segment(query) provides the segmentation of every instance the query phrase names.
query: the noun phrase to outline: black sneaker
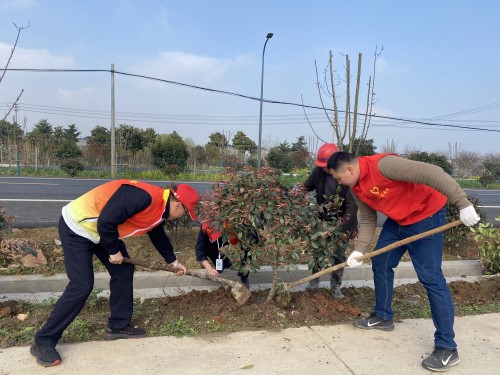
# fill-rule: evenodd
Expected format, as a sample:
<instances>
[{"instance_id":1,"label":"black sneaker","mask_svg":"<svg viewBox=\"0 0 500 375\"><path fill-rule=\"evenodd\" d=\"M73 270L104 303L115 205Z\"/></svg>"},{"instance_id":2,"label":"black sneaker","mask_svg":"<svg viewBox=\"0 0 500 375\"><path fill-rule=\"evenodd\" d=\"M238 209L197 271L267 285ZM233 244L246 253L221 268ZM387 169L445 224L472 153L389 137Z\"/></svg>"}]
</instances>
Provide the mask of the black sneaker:
<instances>
[{"instance_id":1,"label":"black sneaker","mask_svg":"<svg viewBox=\"0 0 500 375\"><path fill-rule=\"evenodd\" d=\"M146 330L139 328L135 328L129 324L128 326L122 329L117 330L113 330L109 328L106 328L104 338L104 340L127 339L132 339L141 338L146 335Z\"/></svg>"},{"instance_id":2,"label":"black sneaker","mask_svg":"<svg viewBox=\"0 0 500 375\"><path fill-rule=\"evenodd\" d=\"M38 363L46 367L56 366L62 362L61 358L59 354L54 347L44 346L33 343L29 350L31 354L36 357Z\"/></svg>"},{"instance_id":3,"label":"black sneaker","mask_svg":"<svg viewBox=\"0 0 500 375\"><path fill-rule=\"evenodd\" d=\"M435 348L431 355L422 361L422 365L423 367L433 371L439 371L443 372L448 370L452 366L459 364L460 360L457 350L452 350L437 348Z\"/></svg>"},{"instance_id":4,"label":"black sneaker","mask_svg":"<svg viewBox=\"0 0 500 375\"><path fill-rule=\"evenodd\" d=\"M385 320L376 315L372 313L369 318L356 320L354 323L355 327L362 329L376 329L386 331L391 331L394 329L394 325L393 320Z\"/></svg>"}]
</instances>

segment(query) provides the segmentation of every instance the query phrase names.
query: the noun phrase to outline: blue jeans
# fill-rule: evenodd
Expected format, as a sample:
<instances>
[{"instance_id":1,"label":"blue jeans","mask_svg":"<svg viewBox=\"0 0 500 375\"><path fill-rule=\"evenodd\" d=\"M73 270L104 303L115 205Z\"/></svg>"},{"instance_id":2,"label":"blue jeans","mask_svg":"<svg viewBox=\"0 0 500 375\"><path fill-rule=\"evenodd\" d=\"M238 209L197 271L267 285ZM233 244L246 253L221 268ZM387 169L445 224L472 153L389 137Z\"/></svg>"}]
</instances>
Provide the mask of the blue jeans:
<instances>
[{"instance_id":1,"label":"blue jeans","mask_svg":"<svg viewBox=\"0 0 500 375\"><path fill-rule=\"evenodd\" d=\"M438 233L379 255L372 258L372 269L374 273L375 294L376 300L374 311L376 315L386 320L393 320L392 304L394 281L394 270L407 249L419 280L425 288L429 299L432 318L436 330L434 335L436 348L455 350L457 346L454 340L455 335L453 330L454 318L454 308L452 297L441 269L443 248L443 233ZM384 224L375 250L411 236L436 228L445 224L445 206L433 215L411 225L401 226L394 221L388 218Z\"/></svg>"}]
</instances>

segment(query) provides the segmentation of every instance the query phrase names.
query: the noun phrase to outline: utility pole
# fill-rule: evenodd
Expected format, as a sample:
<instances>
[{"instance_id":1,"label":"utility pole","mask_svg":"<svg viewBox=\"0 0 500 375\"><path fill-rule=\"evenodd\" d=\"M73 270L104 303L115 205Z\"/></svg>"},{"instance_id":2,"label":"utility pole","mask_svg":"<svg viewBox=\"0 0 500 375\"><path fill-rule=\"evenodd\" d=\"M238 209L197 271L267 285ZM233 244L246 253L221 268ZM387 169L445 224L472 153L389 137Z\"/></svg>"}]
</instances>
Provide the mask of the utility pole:
<instances>
[{"instance_id":1,"label":"utility pole","mask_svg":"<svg viewBox=\"0 0 500 375\"><path fill-rule=\"evenodd\" d=\"M16 135L17 135L15 131L14 132L14 141L16 152L16 176L18 176L20 175L20 171L19 158L20 157L19 153L19 149ZM15 122L14 120L15 125L18 125L18 108L17 101L14 106L15 116Z\"/></svg>"},{"instance_id":2,"label":"utility pole","mask_svg":"<svg viewBox=\"0 0 500 375\"><path fill-rule=\"evenodd\" d=\"M261 145L262 133L262 117L263 97L263 93L264 71L264 59L266 46L269 39L273 37L273 33L268 33L266 37L266 40L264 44L262 55L261 79L260 105L259 122L259 126L258 147L258 151L257 168L261 168L261 157L262 149Z\"/></svg>"},{"instance_id":3,"label":"utility pole","mask_svg":"<svg viewBox=\"0 0 500 375\"><path fill-rule=\"evenodd\" d=\"M115 141L115 102L114 79L114 64L111 64L111 178L114 179L116 174L116 162Z\"/></svg>"}]
</instances>

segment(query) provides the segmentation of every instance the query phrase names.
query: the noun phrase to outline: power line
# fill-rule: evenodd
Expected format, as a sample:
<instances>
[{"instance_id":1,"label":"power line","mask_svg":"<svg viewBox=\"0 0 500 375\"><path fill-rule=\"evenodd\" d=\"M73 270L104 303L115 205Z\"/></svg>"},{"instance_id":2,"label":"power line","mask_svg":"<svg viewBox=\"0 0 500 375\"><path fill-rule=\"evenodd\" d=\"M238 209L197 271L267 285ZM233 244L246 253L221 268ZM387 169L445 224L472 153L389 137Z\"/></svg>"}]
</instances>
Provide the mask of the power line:
<instances>
[{"instance_id":1,"label":"power line","mask_svg":"<svg viewBox=\"0 0 500 375\"><path fill-rule=\"evenodd\" d=\"M209 115L181 115L121 112L117 114L117 119L121 121L140 121L146 123L182 124L199 125L214 125L218 126L222 125L255 126L256 116L231 116ZM82 118L87 118L101 120L109 120L109 111L80 109L39 105L33 104L22 103L17 107L25 112L58 115ZM307 125L307 120L303 115L287 114L285 115L270 115L266 116L268 125ZM376 119L372 123L372 127L394 127L412 129L443 130L454 130L452 129L436 129L436 126L432 127L416 127L397 125L394 123L379 123L380 120ZM322 124L331 125L322 113L310 114L309 118ZM457 130L469 131L478 130L475 128L465 127ZM4 108L9 108L8 104L4 103ZM496 127L500 125L488 125L492 127ZM456 126L451 125L450 128L456 128ZM340 121L344 116L340 116ZM0 109L2 105L0 102Z\"/></svg>"},{"instance_id":2,"label":"power line","mask_svg":"<svg viewBox=\"0 0 500 375\"><path fill-rule=\"evenodd\" d=\"M120 75L157 81L210 92L235 96L260 102L260 98L228 91L208 88L159 78L136 74L123 72L114 70L114 73ZM475 127L469 126L448 124L438 123L427 121L389 116L385 116L372 114L370 118L376 118L423 125L434 127L446 127L467 130L471 130L491 132L500 132L500 130ZM5 68L0 70L6 71L43 72L53 73L62 72L107 72L111 73L112 71L108 69L47 69ZM263 99L264 102L271 104L276 104L293 106L310 109L325 110L322 107L307 105L297 103ZM490 110L492 105L500 104L500 103L492 103L494 104L482 106ZM362 113L358 113L359 116L367 117ZM157 122L149 120L141 120L147 122ZM458 112L447 116L458 115ZM336 111L345 114L343 110ZM326 109L333 112L333 109ZM106 119L105 116L99 119ZM55 113L46 113L50 115ZM467 110L461 112L467 112Z\"/></svg>"}]
</instances>

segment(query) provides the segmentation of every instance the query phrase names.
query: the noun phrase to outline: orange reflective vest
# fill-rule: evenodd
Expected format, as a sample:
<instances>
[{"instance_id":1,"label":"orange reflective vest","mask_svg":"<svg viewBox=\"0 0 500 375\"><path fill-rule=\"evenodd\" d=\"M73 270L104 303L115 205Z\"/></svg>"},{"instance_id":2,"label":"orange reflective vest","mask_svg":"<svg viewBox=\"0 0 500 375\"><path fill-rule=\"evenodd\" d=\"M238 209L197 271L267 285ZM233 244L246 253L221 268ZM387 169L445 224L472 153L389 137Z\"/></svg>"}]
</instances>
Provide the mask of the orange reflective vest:
<instances>
[{"instance_id":1,"label":"orange reflective vest","mask_svg":"<svg viewBox=\"0 0 500 375\"><path fill-rule=\"evenodd\" d=\"M99 234L97 230L97 221L102 210L111 197L124 184L135 186L144 190L151 196L152 202L148 207L129 218L123 223L118 226L119 238L124 238L132 236L139 236L147 232L158 225L164 220L163 215L170 192L170 190L149 184L133 180L122 179L109 182L99 186L93 189L71 202L63 208L63 217L70 228L76 233L96 243L99 243Z\"/></svg>"},{"instance_id":2,"label":"orange reflective vest","mask_svg":"<svg viewBox=\"0 0 500 375\"><path fill-rule=\"evenodd\" d=\"M442 208L448 199L445 196L436 190L426 185L407 182L390 180L383 176L378 167L378 163L380 159L390 154L378 154L373 156L359 157L360 178L357 185L351 188L358 198L374 210L381 212L402 226L413 224L432 215Z\"/></svg>"}]
</instances>

